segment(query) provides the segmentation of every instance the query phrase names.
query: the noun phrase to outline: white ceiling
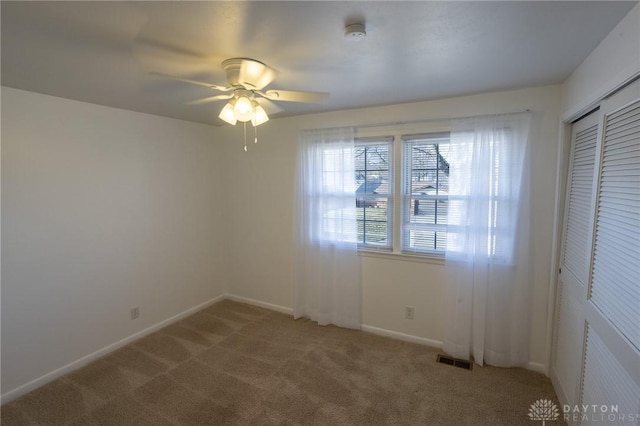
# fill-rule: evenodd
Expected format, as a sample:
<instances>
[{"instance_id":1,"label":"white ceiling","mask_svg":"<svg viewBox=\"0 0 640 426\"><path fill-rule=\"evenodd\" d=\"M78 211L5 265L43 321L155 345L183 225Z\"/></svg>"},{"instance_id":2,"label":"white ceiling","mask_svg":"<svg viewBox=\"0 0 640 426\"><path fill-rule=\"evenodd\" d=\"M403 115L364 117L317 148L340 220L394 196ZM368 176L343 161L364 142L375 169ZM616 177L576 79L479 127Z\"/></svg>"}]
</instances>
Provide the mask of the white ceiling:
<instances>
[{"instance_id":1,"label":"white ceiling","mask_svg":"<svg viewBox=\"0 0 640 426\"><path fill-rule=\"evenodd\" d=\"M165 79L148 74L155 71L222 85L227 84L220 62L231 57L248 57L260 60L278 71L277 79L266 88L330 92L330 101L319 105L278 103L284 110L276 116L408 102L520 87L562 83L637 2L588 1L512 2L294 2L1 2L1 79L2 85L88 102L215 125L224 124L216 117L225 101L199 105L186 105L189 101L217 94L208 88ZM367 34L363 40L354 42L344 38L345 23L365 22Z\"/></svg>"}]
</instances>

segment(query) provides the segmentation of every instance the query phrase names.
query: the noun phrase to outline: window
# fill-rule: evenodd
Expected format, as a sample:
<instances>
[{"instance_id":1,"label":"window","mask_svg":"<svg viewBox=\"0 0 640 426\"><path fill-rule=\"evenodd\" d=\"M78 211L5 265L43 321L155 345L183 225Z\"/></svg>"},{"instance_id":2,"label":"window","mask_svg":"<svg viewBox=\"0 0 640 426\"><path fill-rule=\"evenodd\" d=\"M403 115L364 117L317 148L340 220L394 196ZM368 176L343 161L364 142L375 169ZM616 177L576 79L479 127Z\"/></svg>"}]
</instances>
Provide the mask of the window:
<instances>
[{"instance_id":1,"label":"window","mask_svg":"<svg viewBox=\"0 0 640 426\"><path fill-rule=\"evenodd\" d=\"M322 213L322 224L318 239L329 241L357 242L359 249L423 255L441 256L446 250L449 177L449 133L432 133L432 134L360 137L350 146L318 145L322 175L321 189L324 197L317 207ZM395 193L402 193L401 203L394 202ZM307 178L311 181L316 178L311 175Z\"/></svg>"},{"instance_id":2,"label":"window","mask_svg":"<svg viewBox=\"0 0 640 426\"><path fill-rule=\"evenodd\" d=\"M403 136L403 198L402 211L403 212L401 251L424 253L443 253L446 249L447 235L446 231L448 210L449 168L449 133L423 135Z\"/></svg>"},{"instance_id":3,"label":"window","mask_svg":"<svg viewBox=\"0 0 640 426\"><path fill-rule=\"evenodd\" d=\"M464 256L472 250L474 254L484 254L494 262L511 263L515 238L513 213L527 200L521 201L521 173L525 150L514 148L514 141L527 140L528 118L510 117L504 118L473 119L410 125L386 126L357 129L358 138L340 148L340 154L332 162L326 158L322 163L325 185L340 187L326 193L330 195L317 210L322 212L326 240L356 242L361 250L381 250L393 253L438 258ZM335 147L328 145L320 147L326 157ZM473 247L469 248L471 232L474 236ZM330 164L340 159L334 170ZM307 178L315 179L316 171Z\"/></svg>"},{"instance_id":4,"label":"window","mask_svg":"<svg viewBox=\"0 0 640 426\"><path fill-rule=\"evenodd\" d=\"M391 250L392 246L393 214L393 196L392 137L387 138L357 139L354 150L355 196L357 227L357 240L360 247Z\"/></svg>"}]
</instances>

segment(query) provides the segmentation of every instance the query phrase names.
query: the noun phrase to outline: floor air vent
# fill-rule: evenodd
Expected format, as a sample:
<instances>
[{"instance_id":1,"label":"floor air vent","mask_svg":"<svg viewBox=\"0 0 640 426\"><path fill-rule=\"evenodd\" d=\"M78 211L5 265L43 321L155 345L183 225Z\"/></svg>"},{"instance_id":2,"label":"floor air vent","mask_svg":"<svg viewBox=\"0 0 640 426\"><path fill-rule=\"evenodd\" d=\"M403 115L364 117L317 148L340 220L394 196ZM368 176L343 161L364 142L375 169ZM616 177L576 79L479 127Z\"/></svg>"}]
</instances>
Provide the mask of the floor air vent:
<instances>
[{"instance_id":1,"label":"floor air vent","mask_svg":"<svg viewBox=\"0 0 640 426\"><path fill-rule=\"evenodd\" d=\"M472 370L473 366L471 361L462 360L439 354L437 357L437 362L461 368L468 370Z\"/></svg>"}]
</instances>

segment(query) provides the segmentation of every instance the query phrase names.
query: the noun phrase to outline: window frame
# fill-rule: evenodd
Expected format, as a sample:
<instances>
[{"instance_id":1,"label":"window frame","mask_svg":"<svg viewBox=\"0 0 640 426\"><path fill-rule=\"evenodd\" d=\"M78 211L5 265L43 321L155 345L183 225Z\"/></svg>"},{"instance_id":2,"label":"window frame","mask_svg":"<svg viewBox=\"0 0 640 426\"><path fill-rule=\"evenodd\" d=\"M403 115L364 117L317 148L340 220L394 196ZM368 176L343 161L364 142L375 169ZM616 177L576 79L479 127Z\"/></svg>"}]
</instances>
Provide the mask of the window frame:
<instances>
[{"instance_id":1,"label":"window frame","mask_svg":"<svg viewBox=\"0 0 640 426\"><path fill-rule=\"evenodd\" d=\"M358 247L359 255L363 257L397 260L409 262L427 263L440 265L444 264L445 256L444 252L435 253L415 252L402 251L401 241L402 229L402 202L397 201L402 198L402 162L403 152L402 135L409 135L439 133L450 133L451 129L450 119L439 119L425 122L390 124L365 126L356 129L356 139L382 138L393 134L392 148L393 147L394 192L396 199L393 208L393 245L391 250L383 250L366 247Z\"/></svg>"},{"instance_id":2,"label":"window frame","mask_svg":"<svg viewBox=\"0 0 640 426\"><path fill-rule=\"evenodd\" d=\"M405 138L417 135L424 135L451 134L451 121L447 119L435 119L426 121L407 123L399 123L364 126L356 129L356 137L381 137L381 135L393 135L393 141L394 193L396 197L393 212L393 249L389 251L372 250L367 247L357 247L361 256L382 258L425 263L443 264L448 251L422 251L404 250L402 246L404 211L403 166L404 152L403 135ZM448 194L448 201L462 200L463 195ZM447 224L447 231L455 232L458 225Z\"/></svg>"}]
</instances>

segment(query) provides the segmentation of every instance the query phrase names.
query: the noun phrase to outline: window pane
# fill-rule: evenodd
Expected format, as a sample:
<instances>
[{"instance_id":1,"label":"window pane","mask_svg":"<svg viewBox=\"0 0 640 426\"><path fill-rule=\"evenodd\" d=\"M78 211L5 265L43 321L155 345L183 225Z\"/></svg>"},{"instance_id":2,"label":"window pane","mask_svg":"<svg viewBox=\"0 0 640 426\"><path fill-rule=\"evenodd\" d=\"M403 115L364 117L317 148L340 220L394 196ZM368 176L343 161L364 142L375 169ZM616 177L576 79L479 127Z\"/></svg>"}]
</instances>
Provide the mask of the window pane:
<instances>
[{"instance_id":1,"label":"window pane","mask_svg":"<svg viewBox=\"0 0 640 426\"><path fill-rule=\"evenodd\" d=\"M330 240L355 241L356 231L353 227L353 220L356 213L354 208L343 208L339 209L331 209L324 212L323 216L323 225L322 230L324 238Z\"/></svg>"},{"instance_id":2,"label":"window pane","mask_svg":"<svg viewBox=\"0 0 640 426\"><path fill-rule=\"evenodd\" d=\"M386 246L390 245L389 237L388 210L388 200L385 198L368 198L362 201L362 205L358 207L357 211L358 229L358 241L363 244L369 244L379 246Z\"/></svg>"},{"instance_id":3,"label":"window pane","mask_svg":"<svg viewBox=\"0 0 640 426\"><path fill-rule=\"evenodd\" d=\"M408 243L406 248L415 251L444 251L447 243L447 233L444 231L422 230L409 230L408 234L409 238L407 242Z\"/></svg>"},{"instance_id":4,"label":"window pane","mask_svg":"<svg viewBox=\"0 0 640 426\"><path fill-rule=\"evenodd\" d=\"M440 224L447 225L448 200L432 199L426 199L422 198L420 199L412 198L408 207L410 211L410 222L413 223L436 224Z\"/></svg>"},{"instance_id":5,"label":"window pane","mask_svg":"<svg viewBox=\"0 0 640 426\"><path fill-rule=\"evenodd\" d=\"M357 233L358 241L361 245L390 248L392 244L391 239L391 198L393 190L390 164L391 142L382 143L375 141L371 143L357 143L354 153L356 192L356 201L358 228Z\"/></svg>"},{"instance_id":6,"label":"window pane","mask_svg":"<svg viewBox=\"0 0 640 426\"><path fill-rule=\"evenodd\" d=\"M448 208L448 202L449 150L448 137L438 135L431 138L427 136L417 139L405 139L405 144L403 162L404 175L403 180L404 203L403 208L403 238L402 245L404 250L430 252L441 252L445 251L447 236L446 231Z\"/></svg>"}]
</instances>

